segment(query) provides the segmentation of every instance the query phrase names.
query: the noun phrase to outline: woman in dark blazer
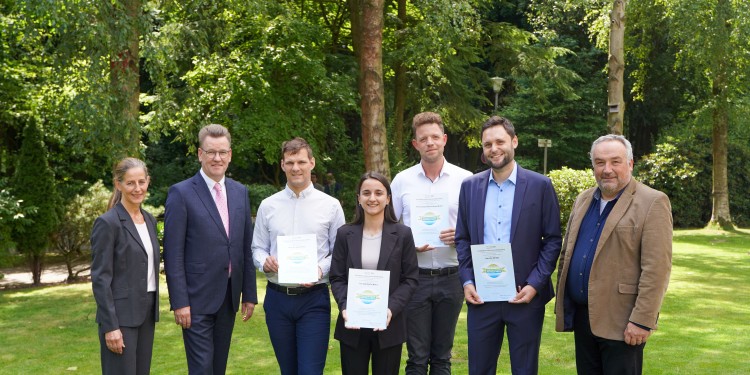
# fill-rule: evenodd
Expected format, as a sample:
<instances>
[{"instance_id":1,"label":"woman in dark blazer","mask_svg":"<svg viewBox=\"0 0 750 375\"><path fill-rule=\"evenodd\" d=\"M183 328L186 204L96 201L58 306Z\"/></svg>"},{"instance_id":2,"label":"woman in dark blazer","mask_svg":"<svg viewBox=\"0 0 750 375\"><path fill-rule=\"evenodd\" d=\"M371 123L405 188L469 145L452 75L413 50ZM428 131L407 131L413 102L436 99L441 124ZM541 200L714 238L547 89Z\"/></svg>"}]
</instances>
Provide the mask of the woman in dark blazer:
<instances>
[{"instance_id":1,"label":"woman in dark blazer","mask_svg":"<svg viewBox=\"0 0 750 375\"><path fill-rule=\"evenodd\" d=\"M333 252L330 273L331 289L340 311L335 329L334 338L340 341L342 374L368 374L369 361L372 354L372 374L399 374L402 347L407 335L406 307L418 284L418 265L412 233L410 228L397 222L393 208L390 204L391 192L389 181L385 176L375 172L368 172L361 177L357 189L358 202L353 223L342 226L338 231ZM387 328L383 330L349 328L345 327L347 303L348 276L350 268L386 270L390 271Z\"/></svg>"},{"instance_id":2,"label":"woman in dark blazer","mask_svg":"<svg viewBox=\"0 0 750 375\"><path fill-rule=\"evenodd\" d=\"M119 162L113 171L114 191L109 203L109 210L95 220L91 236L92 259L91 272L93 293L97 304L96 320L99 326L102 374L149 374L154 336L155 324L158 319L158 286L160 249L156 233L156 221L152 215L140 208L145 198L150 180L145 162L134 158L126 158Z\"/></svg>"}]
</instances>

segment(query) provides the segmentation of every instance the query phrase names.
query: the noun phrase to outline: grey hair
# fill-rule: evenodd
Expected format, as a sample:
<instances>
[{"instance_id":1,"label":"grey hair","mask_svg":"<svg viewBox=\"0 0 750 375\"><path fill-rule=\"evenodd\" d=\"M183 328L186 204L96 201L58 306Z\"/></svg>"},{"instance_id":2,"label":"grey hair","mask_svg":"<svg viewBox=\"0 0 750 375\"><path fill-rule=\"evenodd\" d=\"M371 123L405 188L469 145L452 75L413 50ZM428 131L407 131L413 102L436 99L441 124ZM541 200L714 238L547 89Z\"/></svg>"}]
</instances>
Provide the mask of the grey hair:
<instances>
[{"instance_id":1,"label":"grey hair","mask_svg":"<svg viewBox=\"0 0 750 375\"><path fill-rule=\"evenodd\" d=\"M132 157L128 157L119 161L113 168L113 182L122 182L123 178L127 171L133 168L142 168L146 175L149 176L148 168L142 160ZM122 200L122 193L115 187L108 204L108 209L110 209Z\"/></svg>"},{"instance_id":2,"label":"grey hair","mask_svg":"<svg viewBox=\"0 0 750 375\"><path fill-rule=\"evenodd\" d=\"M616 141L621 143L626 147L627 160L628 162L633 161L633 152L631 143L623 136L614 134L609 134L600 137L593 142L591 149L589 153L592 164L592 166L594 162L593 157L594 148L599 144L605 142L612 141Z\"/></svg>"},{"instance_id":3,"label":"grey hair","mask_svg":"<svg viewBox=\"0 0 750 375\"><path fill-rule=\"evenodd\" d=\"M200 130L198 135L199 141L199 145L201 148L206 137L218 138L222 137L226 137L231 146L231 136L227 128L221 125L217 124L210 124L205 126Z\"/></svg>"}]
</instances>

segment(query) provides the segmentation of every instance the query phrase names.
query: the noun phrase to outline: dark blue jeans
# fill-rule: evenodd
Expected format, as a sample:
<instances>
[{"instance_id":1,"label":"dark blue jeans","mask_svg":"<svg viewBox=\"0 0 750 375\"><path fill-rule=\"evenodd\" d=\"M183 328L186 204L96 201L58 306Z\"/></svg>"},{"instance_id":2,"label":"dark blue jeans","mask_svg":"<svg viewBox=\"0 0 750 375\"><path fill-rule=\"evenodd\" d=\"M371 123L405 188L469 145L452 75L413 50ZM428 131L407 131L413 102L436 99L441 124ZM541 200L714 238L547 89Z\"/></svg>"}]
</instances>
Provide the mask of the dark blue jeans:
<instances>
[{"instance_id":1,"label":"dark blue jeans","mask_svg":"<svg viewBox=\"0 0 750 375\"><path fill-rule=\"evenodd\" d=\"M282 375L323 374L326 360L330 330L331 309L329 292L327 287L299 295L289 295L267 288L263 306L266 316L266 322L273 347Z\"/></svg>"}]
</instances>

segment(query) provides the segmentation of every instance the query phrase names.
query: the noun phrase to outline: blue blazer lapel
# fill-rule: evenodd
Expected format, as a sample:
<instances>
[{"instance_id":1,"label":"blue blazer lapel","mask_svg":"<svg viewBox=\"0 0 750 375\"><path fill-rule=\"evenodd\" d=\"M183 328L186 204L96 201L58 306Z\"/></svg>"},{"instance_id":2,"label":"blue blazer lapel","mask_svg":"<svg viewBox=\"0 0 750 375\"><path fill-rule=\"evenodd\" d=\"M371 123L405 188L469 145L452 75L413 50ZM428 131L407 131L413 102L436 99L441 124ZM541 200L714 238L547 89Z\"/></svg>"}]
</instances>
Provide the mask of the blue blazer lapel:
<instances>
[{"instance_id":1,"label":"blue blazer lapel","mask_svg":"<svg viewBox=\"0 0 750 375\"><path fill-rule=\"evenodd\" d=\"M352 265L351 263L352 268L362 269L362 261L361 254L363 233L362 235L363 225L355 225L351 227L349 234L346 237L347 242L347 246L349 250L349 255Z\"/></svg>"},{"instance_id":2,"label":"blue blazer lapel","mask_svg":"<svg viewBox=\"0 0 750 375\"><path fill-rule=\"evenodd\" d=\"M477 215L478 226L473 229L477 232L472 234L472 239L477 239L472 241L476 244L483 243L484 239L484 232L483 234L484 224L485 204L489 180L489 175L491 172L491 168L479 173L480 176L478 182L472 190L475 198L473 201L474 205L472 215Z\"/></svg>"},{"instance_id":3,"label":"blue blazer lapel","mask_svg":"<svg viewBox=\"0 0 750 375\"><path fill-rule=\"evenodd\" d=\"M207 212L221 233L226 237L226 232L213 197L205 181L199 172L192 179L193 188L197 196L203 204ZM231 215L230 217L230 226L231 224Z\"/></svg>"},{"instance_id":4,"label":"blue blazer lapel","mask_svg":"<svg viewBox=\"0 0 750 375\"><path fill-rule=\"evenodd\" d=\"M397 242L397 232L392 224L388 223L384 223L382 234L380 253L377 268L379 270L386 270L386 266L390 257L394 250L395 246Z\"/></svg>"},{"instance_id":5,"label":"blue blazer lapel","mask_svg":"<svg viewBox=\"0 0 750 375\"><path fill-rule=\"evenodd\" d=\"M510 239L511 243L513 241L515 232L523 203L527 186L527 171L519 165L516 178L517 178L516 182L513 205L511 222Z\"/></svg>"},{"instance_id":6,"label":"blue blazer lapel","mask_svg":"<svg viewBox=\"0 0 750 375\"><path fill-rule=\"evenodd\" d=\"M131 236L141 248L145 255L145 247L140 237L133 221L129 214L121 203L118 203L115 207L122 225Z\"/></svg>"}]
</instances>

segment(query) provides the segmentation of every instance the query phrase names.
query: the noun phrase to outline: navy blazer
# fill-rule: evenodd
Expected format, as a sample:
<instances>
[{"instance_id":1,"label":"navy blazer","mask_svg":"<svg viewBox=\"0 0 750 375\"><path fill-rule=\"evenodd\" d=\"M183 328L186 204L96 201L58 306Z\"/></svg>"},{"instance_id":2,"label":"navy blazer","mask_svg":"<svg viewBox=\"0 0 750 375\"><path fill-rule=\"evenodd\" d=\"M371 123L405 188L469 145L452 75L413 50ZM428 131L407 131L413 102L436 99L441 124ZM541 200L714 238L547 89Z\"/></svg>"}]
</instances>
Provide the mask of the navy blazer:
<instances>
[{"instance_id":1,"label":"navy blazer","mask_svg":"<svg viewBox=\"0 0 750 375\"><path fill-rule=\"evenodd\" d=\"M386 330L377 332L380 347L385 348L401 344L406 341L407 330L406 307L418 284L418 265L413 237L411 229L404 225L396 223L384 223L379 260L377 266L377 270L390 270L389 295L388 306L392 314L391 320ZM361 255L362 251L363 224L349 224L339 228L334 246L329 276L333 295L338 305L339 313L334 334L334 338L352 347L357 347L360 331L345 328L342 312L347 307L348 274L350 268L362 269Z\"/></svg>"},{"instance_id":2,"label":"navy blazer","mask_svg":"<svg viewBox=\"0 0 750 375\"><path fill-rule=\"evenodd\" d=\"M510 239L513 257L516 285L522 287L528 284L536 289L537 295L530 303L542 306L551 300L554 295L551 278L561 250L561 231L559 203L550 179L544 175L518 167L511 221ZM475 244L483 244L484 215L485 203L491 168L463 180L459 197L459 208L455 236L461 281L475 280L470 245Z\"/></svg>"},{"instance_id":3,"label":"navy blazer","mask_svg":"<svg viewBox=\"0 0 750 375\"><path fill-rule=\"evenodd\" d=\"M231 258L232 270L231 280L232 294L232 305L235 313L239 307L241 293L243 302L257 303L257 295L251 248L253 229L248 191L245 186L229 178L225 178L226 193L229 215L229 237L227 235L213 197L202 175L198 173L191 178L170 187L165 206L164 251L165 267L171 310L189 306L192 314L213 314L217 312L226 296L228 265Z\"/></svg>"},{"instance_id":4,"label":"navy blazer","mask_svg":"<svg viewBox=\"0 0 750 375\"><path fill-rule=\"evenodd\" d=\"M148 268L152 266L157 280L156 297L154 303L154 312L155 321L159 321L158 287L160 248L156 232L156 221L152 215L141 209L145 220L153 247L153 264L148 264L148 257L143 243L132 219L122 204L119 203L95 220L91 236L92 263L91 268L92 287L97 306L96 321L102 326L103 332L110 332L123 327L138 327L144 322L148 312L146 308L148 302L147 282Z\"/></svg>"}]
</instances>

